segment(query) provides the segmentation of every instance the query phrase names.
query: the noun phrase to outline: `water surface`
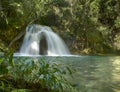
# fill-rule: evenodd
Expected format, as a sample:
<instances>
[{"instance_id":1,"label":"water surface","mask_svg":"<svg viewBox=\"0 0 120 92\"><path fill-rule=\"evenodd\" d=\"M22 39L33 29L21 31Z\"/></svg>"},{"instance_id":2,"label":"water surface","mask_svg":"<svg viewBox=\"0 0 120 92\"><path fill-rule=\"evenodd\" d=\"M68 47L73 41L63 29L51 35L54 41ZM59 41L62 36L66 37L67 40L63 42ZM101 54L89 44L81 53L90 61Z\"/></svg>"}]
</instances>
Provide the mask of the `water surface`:
<instances>
[{"instance_id":1,"label":"water surface","mask_svg":"<svg viewBox=\"0 0 120 92\"><path fill-rule=\"evenodd\" d=\"M81 56L79 57L71 57L67 58L67 56L64 60L64 63L67 64L69 64L73 70L76 70L73 75L74 75L74 78L69 78L69 79L75 86L81 90L81 92L120 92L120 57L118 56Z\"/></svg>"}]
</instances>

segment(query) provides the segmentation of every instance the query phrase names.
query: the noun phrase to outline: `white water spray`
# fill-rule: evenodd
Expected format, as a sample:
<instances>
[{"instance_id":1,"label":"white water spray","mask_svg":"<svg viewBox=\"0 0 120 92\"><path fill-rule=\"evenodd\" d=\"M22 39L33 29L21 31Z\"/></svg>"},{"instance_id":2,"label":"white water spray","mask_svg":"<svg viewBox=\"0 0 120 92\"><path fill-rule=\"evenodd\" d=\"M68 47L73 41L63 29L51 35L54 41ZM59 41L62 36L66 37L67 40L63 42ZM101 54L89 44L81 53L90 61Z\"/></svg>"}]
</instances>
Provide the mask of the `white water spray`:
<instances>
[{"instance_id":1,"label":"white water spray","mask_svg":"<svg viewBox=\"0 0 120 92\"><path fill-rule=\"evenodd\" d=\"M20 53L24 55L41 55L41 53L45 53L43 54L46 55L52 56L56 55L54 56L59 55L57 56L61 55L59 56L64 55L70 55L70 53L65 43L64 42L57 34L53 32L51 28L46 26L37 25L33 24L35 25L31 25L26 28L26 35L25 35L23 43L20 50ZM46 40L46 44L47 46L42 45L41 41L43 38L43 37L45 38L44 42L44 44ZM40 48L44 48L43 52L42 52Z\"/></svg>"}]
</instances>

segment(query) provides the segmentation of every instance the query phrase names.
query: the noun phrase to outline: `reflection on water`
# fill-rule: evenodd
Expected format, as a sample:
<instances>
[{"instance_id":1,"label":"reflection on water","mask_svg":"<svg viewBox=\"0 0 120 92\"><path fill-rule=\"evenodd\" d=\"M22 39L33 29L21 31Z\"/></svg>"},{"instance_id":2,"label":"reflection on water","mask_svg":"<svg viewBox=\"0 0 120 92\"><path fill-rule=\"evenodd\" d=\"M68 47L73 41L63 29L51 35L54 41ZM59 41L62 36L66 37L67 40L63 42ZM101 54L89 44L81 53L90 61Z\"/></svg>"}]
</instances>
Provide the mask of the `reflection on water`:
<instances>
[{"instance_id":1,"label":"reflection on water","mask_svg":"<svg viewBox=\"0 0 120 92\"><path fill-rule=\"evenodd\" d=\"M56 57L44 56L48 59L46 60L54 61L52 60L59 61L65 65L70 65L71 69L74 71L73 74L74 77L66 76L67 78L72 84L74 86L80 90L80 92L120 92L120 57L118 56L72 56ZM37 57L40 58L42 57Z\"/></svg>"},{"instance_id":2,"label":"reflection on water","mask_svg":"<svg viewBox=\"0 0 120 92\"><path fill-rule=\"evenodd\" d=\"M103 56L80 56L82 57L77 57L73 58L75 57L64 58L64 63L68 65L69 64L75 72L73 73L74 77L74 78L67 77L71 82L74 85L79 89L82 91L80 92L120 92L120 57L115 56L111 57L105 56L107 57Z\"/></svg>"}]
</instances>

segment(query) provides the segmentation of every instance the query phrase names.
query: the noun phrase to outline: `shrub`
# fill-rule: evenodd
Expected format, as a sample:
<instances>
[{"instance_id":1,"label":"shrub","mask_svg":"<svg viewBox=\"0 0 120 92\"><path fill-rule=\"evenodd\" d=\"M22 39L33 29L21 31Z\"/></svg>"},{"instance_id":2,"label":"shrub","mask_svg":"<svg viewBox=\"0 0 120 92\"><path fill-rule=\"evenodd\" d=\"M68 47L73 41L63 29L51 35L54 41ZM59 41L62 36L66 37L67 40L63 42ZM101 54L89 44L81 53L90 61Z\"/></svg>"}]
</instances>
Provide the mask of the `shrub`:
<instances>
[{"instance_id":1,"label":"shrub","mask_svg":"<svg viewBox=\"0 0 120 92\"><path fill-rule=\"evenodd\" d=\"M39 59L37 58L17 58L14 62L14 66L10 66L8 67L9 73L10 74L11 74L14 80L14 82L16 86L15 87L19 89L21 89L19 88L29 89L35 92L47 92L45 91L54 92L65 92L65 90L73 90L72 86L70 84L66 79L64 76L67 72L71 72L69 68L67 67L63 69L63 68L60 67L64 66L60 63L50 61L46 61L48 60L44 58Z\"/></svg>"}]
</instances>

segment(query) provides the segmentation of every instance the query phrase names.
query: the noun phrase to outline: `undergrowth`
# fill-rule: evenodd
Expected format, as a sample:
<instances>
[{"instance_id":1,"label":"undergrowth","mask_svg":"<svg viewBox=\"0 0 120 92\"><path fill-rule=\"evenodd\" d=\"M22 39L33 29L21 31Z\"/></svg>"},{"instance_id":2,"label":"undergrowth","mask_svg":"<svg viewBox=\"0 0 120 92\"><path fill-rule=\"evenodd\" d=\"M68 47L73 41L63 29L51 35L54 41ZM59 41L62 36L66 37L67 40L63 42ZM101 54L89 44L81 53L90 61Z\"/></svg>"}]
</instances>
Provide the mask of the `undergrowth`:
<instances>
[{"instance_id":1,"label":"undergrowth","mask_svg":"<svg viewBox=\"0 0 120 92\"><path fill-rule=\"evenodd\" d=\"M62 63L58 63L56 59L54 63L54 61L50 61L45 58L46 57L40 58L33 58L25 57L23 58L19 57L13 58L13 54L11 52L11 54L3 56L0 60L0 92L76 92L76 89L71 86L71 85L65 77L66 74L70 74L68 75L71 76L72 72L70 68L68 66L64 66Z\"/></svg>"}]
</instances>

